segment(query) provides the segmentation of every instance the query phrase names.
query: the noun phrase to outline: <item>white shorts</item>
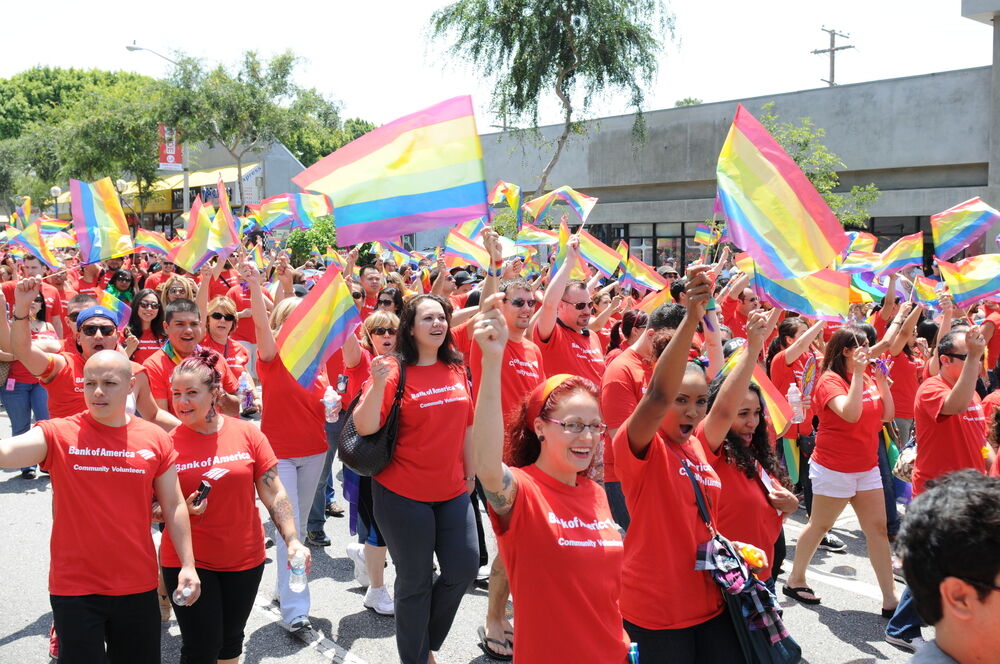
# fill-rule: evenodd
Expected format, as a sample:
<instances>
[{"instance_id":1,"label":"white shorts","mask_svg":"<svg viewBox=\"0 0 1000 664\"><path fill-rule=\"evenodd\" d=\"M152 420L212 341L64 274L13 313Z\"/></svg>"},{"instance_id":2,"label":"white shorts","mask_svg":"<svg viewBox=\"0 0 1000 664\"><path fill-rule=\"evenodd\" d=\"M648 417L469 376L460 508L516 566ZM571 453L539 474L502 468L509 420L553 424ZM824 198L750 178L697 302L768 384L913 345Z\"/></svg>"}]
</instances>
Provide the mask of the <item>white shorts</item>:
<instances>
[{"instance_id":1,"label":"white shorts","mask_svg":"<svg viewBox=\"0 0 1000 664\"><path fill-rule=\"evenodd\" d=\"M835 498L851 498L861 491L882 489L882 480L878 465L867 471L850 473L841 472L829 469L811 460L809 472L813 494L823 496Z\"/></svg>"}]
</instances>

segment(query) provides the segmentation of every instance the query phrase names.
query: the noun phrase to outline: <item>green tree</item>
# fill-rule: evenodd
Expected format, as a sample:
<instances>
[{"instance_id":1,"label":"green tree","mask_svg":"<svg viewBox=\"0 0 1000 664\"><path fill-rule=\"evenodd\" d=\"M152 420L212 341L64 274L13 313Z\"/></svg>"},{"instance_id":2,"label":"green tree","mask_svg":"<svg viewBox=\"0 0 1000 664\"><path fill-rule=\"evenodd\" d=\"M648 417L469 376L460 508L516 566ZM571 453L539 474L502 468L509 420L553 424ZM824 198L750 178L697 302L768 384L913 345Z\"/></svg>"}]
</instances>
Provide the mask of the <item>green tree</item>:
<instances>
[{"instance_id":1,"label":"green tree","mask_svg":"<svg viewBox=\"0 0 1000 664\"><path fill-rule=\"evenodd\" d=\"M699 105L703 103L703 100L696 98L690 97L686 97L675 102L675 107L681 107Z\"/></svg>"},{"instance_id":2,"label":"green tree","mask_svg":"<svg viewBox=\"0 0 1000 664\"><path fill-rule=\"evenodd\" d=\"M870 216L868 210L878 199L880 192L874 183L852 186L850 190L841 192L834 191L841 185L838 170L846 167L839 157L827 148L823 142L827 132L822 128L816 127L809 117L800 118L798 124L781 120L774 112L774 101L764 105L759 120L785 150L827 202L833 212L845 227L855 229L867 229Z\"/></svg>"},{"instance_id":3,"label":"green tree","mask_svg":"<svg viewBox=\"0 0 1000 664\"><path fill-rule=\"evenodd\" d=\"M302 265L309 257L314 246L321 253L325 252L327 246L336 247L336 231L333 216L325 216L317 219L312 227L306 230L298 229L292 231L287 238L286 246L292 253L292 265Z\"/></svg>"},{"instance_id":4,"label":"green tree","mask_svg":"<svg viewBox=\"0 0 1000 664\"><path fill-rule=\"evenodd\" d=\"M636 114L632 132L640 142L646 134L642 108L644 97L642 85L652 82L661 45L659 34L673 34L673 19L660 0L459 0L434 13L430 25L433 37L449 40L451 54L471 62L484 76L494 81L493 110L505 127L524 121L537 127L539 103L547 92L554 92L562 106L562 130L555 142L554 152L541 173L534 197L545 191L548 178L571 134L582 132L578 118L586 114L593 99L601 94L625 91Z\"/></svg>"}]
</instances>

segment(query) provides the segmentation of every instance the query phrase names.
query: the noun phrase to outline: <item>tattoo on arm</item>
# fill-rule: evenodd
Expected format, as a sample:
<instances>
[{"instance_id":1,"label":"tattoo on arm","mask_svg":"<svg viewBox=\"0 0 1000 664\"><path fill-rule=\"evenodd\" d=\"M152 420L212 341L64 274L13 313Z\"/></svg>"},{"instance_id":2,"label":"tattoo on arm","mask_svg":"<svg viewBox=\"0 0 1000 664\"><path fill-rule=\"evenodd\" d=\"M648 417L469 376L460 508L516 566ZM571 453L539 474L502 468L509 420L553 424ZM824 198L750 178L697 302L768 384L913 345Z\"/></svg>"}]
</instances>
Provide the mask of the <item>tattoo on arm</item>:
<instances>
[{"instance_id":1,"label":"tattoo on arm","mask_svg":"<svg viewBox=\"0 0 1000 664\"><path fill-rule=\"evenodd\" d=\"M277 466L273 466L265 472L261 477L265 485L269 488L273 489L276 481L278 478Z\"/></svg>"},{"instance_id":2,"label":"tattoo on arm","mask_svg":"<svg viewBox=\"0 0 1000 664\"><path fill-rule=\"evenodd\" d=\"M286 541L297 534L294 518L294 510L286 494L283 491L276 495L272 505L268 506L268 510L272 520L278 530Z\"/></svg>"},{"instance_id":3,"label":"tattoo on arm","mask_svg":"<svg viewBox=\"0 0 1000 664\"><path fill-rule=\"evenodd\" d=\"M502 515L509 513L513 507L514 502L517 494L517 484L514 477L509 468L504 465L504 473L502 479L502 485L499 491L495 492L484 490L487 500L497 514Z\"/></svg>"}]
</instances>

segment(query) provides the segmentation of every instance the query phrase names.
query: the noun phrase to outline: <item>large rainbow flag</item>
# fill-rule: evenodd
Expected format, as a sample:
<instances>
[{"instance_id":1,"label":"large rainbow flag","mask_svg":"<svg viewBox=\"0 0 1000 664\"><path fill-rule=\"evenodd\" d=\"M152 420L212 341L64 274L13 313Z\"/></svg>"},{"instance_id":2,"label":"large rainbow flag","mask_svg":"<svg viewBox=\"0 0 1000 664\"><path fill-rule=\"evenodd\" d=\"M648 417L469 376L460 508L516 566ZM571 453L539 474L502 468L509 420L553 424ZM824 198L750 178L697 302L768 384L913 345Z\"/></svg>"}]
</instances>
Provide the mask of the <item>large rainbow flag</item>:
<instances>
[{"instance_id":1,"label":"large rainbow flag","mask_svg":"<svg viewBox=\"0 0 1000 664\"><path fill-rule=\"evenodd\" d=\"M773 279L785 279L811 274L828 267L848 245L848 239L840 223L827 204L799 168L769 133L743 106L739 104L734 120L720 154L717 167L718 193L727 221L727 231L733 242L753 257L762 273Z\"/></svg>"},{"instance_id":2,"label":"large rainbow flag","mask_svg":"<svg viewBox=\"0 0 1000 664\"><path fill-rule=\"evenodd\" d=\"M852 231L847 231L849 243L845 253L856 252L874 252L877 244L877 236L866 232Z\"/></svg>"},{"instance_id":3,"label":"large rainbow flag","mask_svg":"<svg viewBox=\"0 0 1000 664\"><path fill-rule=\"evenodd\" d=\"M476 129L471 97L463 95L386 124L340 148L292 179L302 189L329 194L335 209L338 244L345 246L458 223L469 219L488 215L487 195L480 140Z\"/></svg>"},{"instance_id":4,"label":"large rainbow flag","mask_svg":"<svg viewBox=\"0 0 1000 664\"><path fill-rule=\"evenodd\" d=\"M587 196L565 185L556 189L523 204L523 209L531 214L535 222L544 217L554 203L562 202L570 206L583 223L597 202L599 198Z\"/></svg>"},{"instance_id":5,"label":"large rainbow flag","mask_svg":"<svg viewBox=\"0 0 1000 664\"><path fill-rule=\"evenodd\" d=\"M578 233L580 241L580 254L589 263L595 267L606 277L611 277L617 270L621 264L622 256L586 231L581 229Z\"/></svg>"},{"instance_id":6,"label":"large rainbow flag","mask_svg":"<svg viewBox=\"0 0 1000 664\"><path fill-rule=\"evenodd\" d=\"M6 228L8 242L18 246L37 258L44 264L53 269L58 269L60 265L58 258L54 255L42 232L40 222L37 220L26 225L19 232L13 225Z\"/></svg>"},{"instance_id":7,"label":"large rainbow flag","mask_svg":"<svg viewBox=\"0 0 1000 664\"><path fill-rule=\"evenodd\" d=\"M209 248L223 258L227 256L239 246L240 236L236 220L232 212L228 195L224 184L221 180L217 183L219 208L212 221L209 243Z\"/></svg>"},{"instance_id":8,"label":"large rainbow flag","mask_svg":"<svg viewBox=\"0 0 1000 664\"><path fill-rule=\"evenodd\" d=\"M134 240L135 249L148 251L166 256L175 245L161 233L154 231L141 228L137 228Z\"/></svg>"},{"instance_id":9,"label":"large rainbow flag","mask_svg":"<svg viewBox=\"0 0 1000 664\"><path fill-rule=\"evenodd\" d=\"M72 220L80 248L80 263L84 265L98 262L106 259L126 256L134 252L134 247L118 194L110 178L106 177L92 184L88 184L74 179L70 180Z\"/></svg>"},{"instance_id":10,"label":"large rainbow flag","mask_svg":"<svg viewBox=\"0 0 1000 664\"><path fill-rule=\"evenodd\" d=\"M935 256L941 259L948 259L967 247L986 232L995 223L1000 220L1000 213L985 203L978 196L930 217L930 222L935 248Z\"/></svg>"},{"instance_id":11,"label":"large rainbow flag","mask_svg":"<svg viewBox=\"0 0 1000 664\"><path fill-rule=\"evenodd\" d=\"M362 321L361 314L355 304L349 287L338 269L331 265L316 283L303 300L290 314L282 326L277 339L278 352L282 362L298 383L307 389L312 387L316 377L332 354L343 345L347 338Z\"/></svg>"},{"instance_id":12,"label":"large rainbow flag","mask_svg":"<svg viewBox=\"0 0 1000 664\"><path fill-rule=\"evenodd\" d=\"M1000 292L1000 254L985 254L975 256L953 263L941 260L937 261L942 275L957 307L965 307Z\"/></svg>"},{"instance_id":13,"label":"large rainbow flag","mask_svg":"<svg viewBox=\"0 0 1000 664\"><path fill-rule=\"evenodd\" d=\"M476 265L484 269L489 269L491 261L489 253L482 245L462 234L456 229L452 229L447 236L443 251L446 264L451 268L469 265Z\"/></svg>"},{"instance_id":14,"label":"large rainbow flag","mask_svg":"<svg viewBox=\"0 0 1000 664\"><path fill-rule=\"evenodd\" d=\"M523 222L517 234L516 239L517 244L522 245L549 245L558 244L559 238L557 233L537 227L529 223Z\"/></svg>"},{"instance_id":15,"label":"large rainbow flag","mask_svg":"<svg viewBox=\"0 0 1000 664\"><path fill-rule=\"evenodd\" d=\"M923 231L918 232L901 238L888 247L881 255L881 264L876 273L880 276L892 273L908 267L923 265Z\"/></svg>"},{"instance_id":16,"label":"large rainbow flag","mask_svg":"<svg viewBox=\"0 0 1000 664\"><path fill-rule=\"evenodd\" d=\"M212 227L213 207L209 204L203 203L199 193L192 204L186 227L187 238L172 248L167 259L191 273L196 273L215 253L210 246Z\"/></svg>"}]
</instances>

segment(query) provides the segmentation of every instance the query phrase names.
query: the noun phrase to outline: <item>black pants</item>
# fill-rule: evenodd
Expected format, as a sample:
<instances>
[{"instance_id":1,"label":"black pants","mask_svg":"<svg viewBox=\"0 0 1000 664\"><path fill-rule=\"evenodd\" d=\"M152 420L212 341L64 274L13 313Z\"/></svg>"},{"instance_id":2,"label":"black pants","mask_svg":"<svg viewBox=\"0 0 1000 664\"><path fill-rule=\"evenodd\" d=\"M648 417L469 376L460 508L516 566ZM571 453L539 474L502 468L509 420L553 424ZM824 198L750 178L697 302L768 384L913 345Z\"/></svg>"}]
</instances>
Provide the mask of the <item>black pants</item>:
<instances>
[{"instance_id":1,"label":"black pants","mask_svg":"<svg viewBox=\"0 0 1000 664\"><path fill-rule=\"evenodd\" d=\"M372 493L372 487L373 481L371 477L361 476L359 480L358 499L358 514L359 526L358 530L360 542L369 544L373 546L382 547L386 546L385 541L374 515L374 507ZM361 537L363 528L365 537Z\"/></svg>"},{"instance_id":2,"label":"black pants","mask_svg":"<svg viewBox=\"0 0 1000 664\"><path fill-rule=\"evenodd\" d=\"M236 658L242 653L245 626L252 609L264 568L264 563L243 571L221 572L197 568L201 584L201 595L195 603L189 606L174 606L174 612L182 635L181 664L214 664L220 659ZM180 568L162 567L165 587L172 593L177 585Z\"/></svg>"},{"instance_id":3,"label":"black pants","mask_svg":"<svg viewBox=\"0 0 1000 664\"><path fill-rule=\"evenodd\" d=\"M464 493L448 501L423 503L394 493L374 480L373 491L375 515L396 568L394 591L396 639L398 653L402 664L426 664L429 651L438 651L446 638L465 593L477 576L479 555L473 507L468 495ZM434 553L440 565L440 576L434 581L432 571Z\"/></svg>"},{"instance_id":4,"label":"black pants","mask_svg":"<svg viewBox=\"0 0 1000 664\"><path fill-rule=\"evenodd\" d=\"M49 595L56 631L60 640L60 664L160 664L160 623L158 602L155 589L142 593L119 596L94 595L72 596Z\"/></svg>"},{"instance_id":5,"label":"black pants","mask_svg":"<svg viewBox=\"0 0 1000 664\"><path fill-rule=\"evenodd\" d=\"M728 612L724 611L719 616L700 624L681 629L649 630L624 621L624 627L633 642L638 644L640 663L645 664L746 664L735 629Z\"/></svg>"},{"instance_id":6,"label":"black pants","mask_svg":"<svg viewBox=\"0 0 1000 664\"><path fill-rule=\"evenodd\" d=\"M475 489L471 495L471 499L473 507L473 514L475 521L479 550L479 566L483 567L489 564L489 556L483 523L481 505L485 506L487 503L484 490L477 478L475 485Z\"/></svg>"}]
</instances>

